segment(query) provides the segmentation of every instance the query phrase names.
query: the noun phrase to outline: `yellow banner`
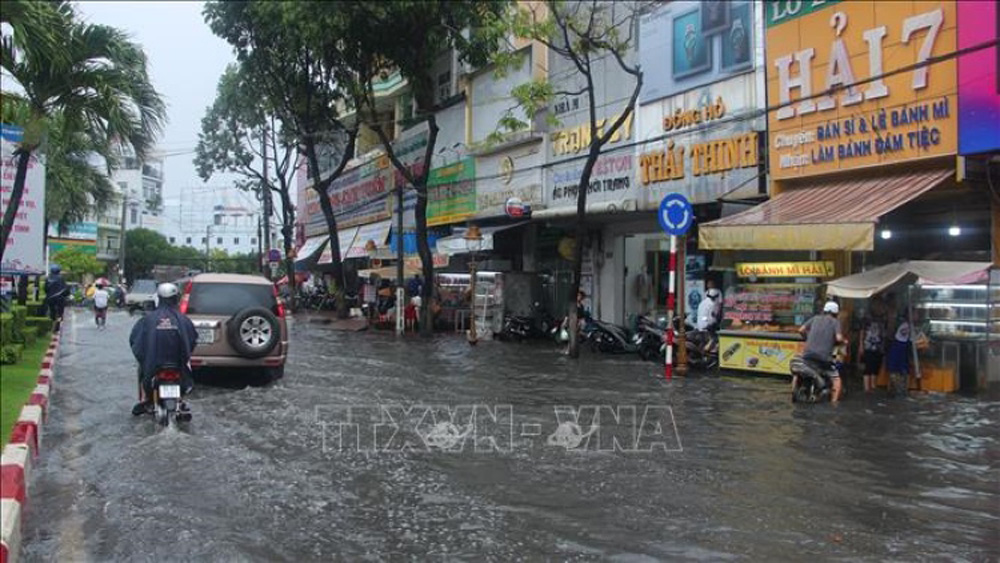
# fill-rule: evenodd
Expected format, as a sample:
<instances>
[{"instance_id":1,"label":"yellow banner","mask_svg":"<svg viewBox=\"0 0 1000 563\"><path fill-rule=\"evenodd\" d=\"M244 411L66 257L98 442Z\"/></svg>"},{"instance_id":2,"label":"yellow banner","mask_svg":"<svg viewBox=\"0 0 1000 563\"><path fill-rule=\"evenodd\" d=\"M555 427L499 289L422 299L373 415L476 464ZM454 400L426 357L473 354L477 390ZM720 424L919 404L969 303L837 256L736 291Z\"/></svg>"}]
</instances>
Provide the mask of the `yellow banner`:
<instances>
[{"instance_id":1,"label":"yellow banner","mask_svg":"<svg viewBox=\"0 0 1000 563\"><path fill-rule=\"evenodd\" d=\"M765 338L724 335L719 335L720 367L724 369L743 370L782 375L790 375L790 361L796 355L801 353L804 346L804 341L786 340L773 340Z\"/></svg>"},{"instance_id":2,"label":"yellow banner","mask_svg":"<svg viewBox=\"0 0 1000 563\"><path fill-rule=\"evenodd\" d=\"M710 224L702 225L699 229L699 249L706 250L848 250L855 251L874 250L874 223L849 223L845 224L775 225L750 225L714 226Z\"/></svg>"},{"instance_id":3,"label":"yellow banner","mask_svg":"<svg viewBox=\"0 0 1000 563\"><path fill-rule=\"evenodd\" d=\"M835 275L834 261L806 261L804 262L744 263L736 263L736 270L738 277L831 277Z\"/></svg>"}]
</instances>

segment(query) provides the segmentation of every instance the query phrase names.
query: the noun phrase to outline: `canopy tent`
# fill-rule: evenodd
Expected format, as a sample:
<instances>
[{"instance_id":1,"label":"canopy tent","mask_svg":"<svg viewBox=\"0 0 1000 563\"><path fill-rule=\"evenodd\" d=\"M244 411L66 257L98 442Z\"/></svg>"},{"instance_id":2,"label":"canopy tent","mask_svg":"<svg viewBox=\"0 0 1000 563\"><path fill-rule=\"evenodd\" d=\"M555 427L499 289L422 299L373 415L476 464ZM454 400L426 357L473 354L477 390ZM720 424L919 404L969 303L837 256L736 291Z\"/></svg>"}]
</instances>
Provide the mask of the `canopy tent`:
<instances>
[{"instance_id":1,"label":"canopy tent","mask_svg":"<svg viewBox=\"0 0 1000 563\"><path fill-rule=\"evenodd\" d=\"M469 252L468 242L464 238L467 229L456 229L455 234L441 238L437 240L437 251L438 253L450 256ZM481 228L482 241L479 251L485 251L494 249L494 234L509 229L521 226L528 222L523 221L521 222L505 225Z\"/></svg>"},{"instance_id":2,"label":"canopy tent","mask_svg":"<svg viewBox=\"0 0 1000 563\"><path fill-rule=\"evenodd\" d=\"M925 168L911 170L879 173L875 171L861 176L820 180L808 187L790 189L751 209L699 226L699 248L705 250L826 250L869 251L874 249L874 234L879 218L945 182L955 171L950 168Z\"/></svg>"},{"instance_id":3,"label":"canopy tent","mask_svg":"<svg viewBox=\"0 0 1000 563\"><path fill-rule=\"evenodd\" d=\"M377 249L384 249L392 227L392 220L386 220L384 221L363 225L359 228L352 245L347 249L342 248L345 259L358 258L368 258L369 254L366 248L368 241L372 241L376 246Z\"/></svg>"},{"instance_id":4,"label":"canopy tent","mask_svg":"<svg viewBox=\"0 0 1000 563\"><path fill-rule=\"evenodd\" d=\"M827 294L844 298L867 299L905 279L918 280L922 283L945 284L964 284L980 282L986 279L991 264L987 262L921 261L902 261L875 268L865 272L844 277L827 283Z\"/></svg>"},{"instance_id":5,"label":"canopy tent","mask_svg":"<svg viewBox=\"0 0 1000 563\"><path fill-rule=\"evenodd\" d=\"M297 257L295 261L295 269L299 271L306 270L314 264L316 259L322 251L329 239L329 235L310 237L297 252Z\"/></svg>"},{"instance_id":6,"label":"canopy tent","mask_svg":"<svg viewBox=\"0 0 1000 563\"><path fill-rule=\"evenodd\" d=\"M339 248L342 259L347 251L355 241L360 227L352 227L338 228L338 234ZM317 264L332 264L332 249L328 246L321 255Z\"/></svg>"},{"instance_id":7,"label":"canopy tent","mask_svg":"<svg viewBox=\"0 0 1000 563\"><path fill-rule=\"evenodd\" d=\"M299 285L305 282L311 275L307 272L299 271L295 273L295 277L296 285ZM286 285L289 280L287 275L275 282L275 285L280 286Z\"/></svg>"}]
</instances>

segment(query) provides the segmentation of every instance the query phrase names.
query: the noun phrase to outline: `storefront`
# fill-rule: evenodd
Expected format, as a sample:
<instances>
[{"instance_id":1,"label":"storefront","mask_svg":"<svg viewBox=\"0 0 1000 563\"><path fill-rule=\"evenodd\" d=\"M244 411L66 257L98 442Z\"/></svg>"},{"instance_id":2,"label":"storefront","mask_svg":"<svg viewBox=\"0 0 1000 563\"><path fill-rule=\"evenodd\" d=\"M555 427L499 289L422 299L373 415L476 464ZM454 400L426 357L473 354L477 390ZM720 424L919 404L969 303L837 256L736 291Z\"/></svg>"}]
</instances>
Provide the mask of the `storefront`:
<instances>
[{"instance_id":1,"label":"storefront","mask_svg":"<svg viewBox=\"0 0 1000 563\"><path fill-rule=\"evenodd\" d=\"M665 195L679 192L693 204L696 216L695 229L681 239L684 275L678 291L690 321L709 286L722 284L711 254L701 251L697 245L697 225L718 218L723 210L722 202L757 201L766 193L763 170L764 118L764 54L758 47L763 27L763 7L759 2L666 2L644 16L640 24L640 59L644 73L644 85L638 110L639 137L635 175L638 209L651 215L650 220L635 225L636 229L624 232L618 224L608 230L618 238L605 242L622 251L624 260L615 276L624 282L616 322L626 322L633 315L663 310L667 284L668 242L653 215Z\"/></svg>"},{"instance_id":2,"label":"storefront","mask_svg":"<svg viewBox=\"0 0 1000 563\"><path fill-rule=\"evenodd\" d=\"M740 263L805 261L833 266L832 275L795 277L799 288L794 315L783 315L785 324L796 325L818 309L806 310L808 292L814 292L817 307L828 294L824 283L904 259L975 261L990 260L992 223L989 192L964 178L956 160L957 140L956 64L947 60L853 88L851 82L952 52L956 47L956 3L946 2L899 2L900 11L885 12L881 28L872 24L873 4L833 3L795 14L780 9L783 3L767 4L768 94L782 106L769 114L768 156L772 183L770 200L750 209L700 226L699 248L726 255L737 267L726 290L726 303L744 310L726 310L724 317L729 326L751 307L738 272ZM847 354L857 356L857 329L868 310L866 301L845 297L841 304L842 330L853 339ZM897 309L919 305L931 295L919 289L886 295ZM839 85L849 86L835 95L815 98L811 95ZM740 370L763 363L758 353L756 363L745 357ZM731 346L721 346L723 366L732 360L724 357ZM789 298L769 295L777 303ZM751 318L762 311L749 310Z\"/></svg>"}]
</instances>

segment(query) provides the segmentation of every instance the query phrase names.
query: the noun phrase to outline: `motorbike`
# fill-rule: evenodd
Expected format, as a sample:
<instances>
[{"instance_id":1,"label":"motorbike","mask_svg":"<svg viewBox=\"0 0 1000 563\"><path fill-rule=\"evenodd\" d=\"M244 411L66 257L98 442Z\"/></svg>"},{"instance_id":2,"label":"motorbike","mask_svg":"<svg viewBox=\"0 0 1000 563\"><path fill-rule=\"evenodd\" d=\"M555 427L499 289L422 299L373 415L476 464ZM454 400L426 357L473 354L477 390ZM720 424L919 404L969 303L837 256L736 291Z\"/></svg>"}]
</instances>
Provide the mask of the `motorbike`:
<instances>
[{"instance_id":1,"label":"motorbike","mask_svg":"<svg viewBox=\"0 0 1000 563\"><path fill-rule=\"evenodd\" d=\"M664 362L665 346L665 330L661 324L657 323L645 316L640 316L637 321L637 329L633 337L633 341L641 358L647 361L660 362Z\"/></svg>"},{"instance_id":2,"label":"motorbike","mask_svg":"<svg viewBox=\"0 0 1000 563\"><path fill-rule=\"evenodd\" d=\"M628 330L622 327L606 322L590 318L586 322L583 332L585 341L589 343L592 351L611 354L626 353L638 353L638 348Z\"/></svg>"},{"instance_id":3,"label":"motorbike","mask_svg":"<svg viewBox=\"0 0 1000 563\"><path fill-rule=\"evenodd\" d=\"M516 315L508 314L504 316L502 327L496 335L498 339L507 340L541 339L553 336L558 329L558 321L541 308L539 303L534 303L532 315Z\"/></svg>"},{"instance_id":4,"label":"motorbike","mask_svg":"<svg viewBox=\"0 0 1000 563\"><path fill-rule=\"evenodd\" d=\"M689 326L686 330L685 341L688 362L690 366L700 369L707 370L715 369L719 364L718 341L717 336L713 331L707 330L699 330Z\"/></svg>"},{"instance_id":5,"label":"motorbike","mask_svg":"<svg viewBox=\"0 0 1000 563\"><path fill-rule=\"evenodd\" d=\"M160 368L156 371L152 381L152 398L153 412L156 423L161 426L168 426L175 422L186 422L191 420L191 413L182 409L182 373L179 367L167 365Z\"/></svg>"},{"instance_id":6,"label":"motorbike","mask_svg":"<svg viewBox=\"0 0 1000 563\"><path fill-rule=\"evenodd\" d=\"M792 402L816 403L830 399L832 384L832 377L836 375L836 365L832 363L824 363L804 358L800 355L796 355L790 362L791 374L798 378L792 391Z\"/></svg>"}]
</instances>

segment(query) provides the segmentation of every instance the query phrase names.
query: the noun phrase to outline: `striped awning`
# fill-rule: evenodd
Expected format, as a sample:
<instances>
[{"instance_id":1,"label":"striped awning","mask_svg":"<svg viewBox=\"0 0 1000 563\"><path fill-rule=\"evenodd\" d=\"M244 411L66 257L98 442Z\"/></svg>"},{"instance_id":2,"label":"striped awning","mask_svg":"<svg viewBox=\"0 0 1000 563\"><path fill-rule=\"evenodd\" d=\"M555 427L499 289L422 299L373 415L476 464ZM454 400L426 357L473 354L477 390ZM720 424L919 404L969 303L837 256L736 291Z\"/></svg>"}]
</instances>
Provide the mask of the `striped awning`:
<instances>
[{"instance_id":1,"label":"striped awning","mask_svg":"<svg viewBox=\"0 0 1000 563\"><path fill-rule=\"evenodd\" d=\"M953 168L934 168L890 173L855 174L849 179L831 179L800 188L788 189L754 208L699 226L699 249L707 250L873 250L875 227L880 217L929 191L955 174Z\"/></svg>"}]
</instances>

